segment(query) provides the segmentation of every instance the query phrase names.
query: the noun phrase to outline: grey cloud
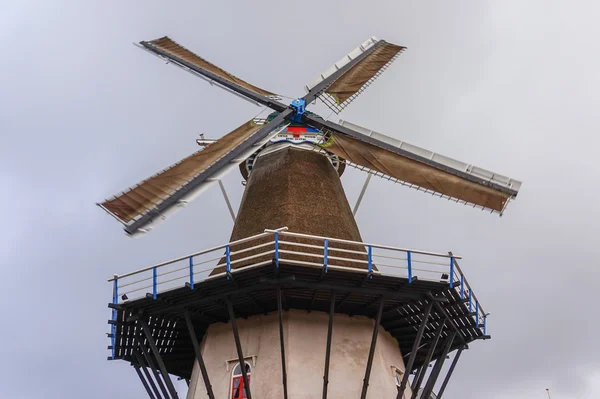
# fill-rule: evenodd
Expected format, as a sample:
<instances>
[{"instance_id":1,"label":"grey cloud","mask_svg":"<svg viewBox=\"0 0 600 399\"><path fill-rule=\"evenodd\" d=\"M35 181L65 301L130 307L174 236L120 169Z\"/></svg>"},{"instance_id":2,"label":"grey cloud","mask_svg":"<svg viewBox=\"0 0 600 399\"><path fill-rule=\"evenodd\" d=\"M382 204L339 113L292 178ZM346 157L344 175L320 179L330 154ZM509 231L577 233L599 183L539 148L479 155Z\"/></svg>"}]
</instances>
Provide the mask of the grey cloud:
<instances>
[{"instance_id":1,"label":"grey cloud","mask_svg":"<svg viewBox=\"0 0 600 399\"><path fill-rule=\"evenodd\" d=\"M301 86L371 34L409 47L387 73L342 114L343 118L424 147L525 181L520 197L501 218L373 179L357 217L365 240L438 251L451 250L464 256L461 264L490 316L491 341L473 343L458 367L446 397L473 398L544 398L546 386L558 397L595 399L599 373L595 287L599 272L597 187L600 171L597 165L599 59L594 50L600 32L596 2L401 3L397 2L192 2L167 6L165 2L105 2L96 4L64 0L60 2L12 2L0 15L0 135L0 187L5 229L0 230L0 259L4 280L0 309L4 318L0 370L0 396L24 398L55 397L143 397L142 387L129 365L106 361L109 276L226 241L232 224L218 189L209 192L151 234L139 240L126 239L118 225L93 204L194 151L197 133L220 137L261 110L135 49L130 43L167 34L221 66L257 85L291 96L302 94ZM342 178L351 203L355 200L365 176L351 170ZM239 175L232 173L224 181L236 205L242 192Z\"/></svg>"}]
</instances>

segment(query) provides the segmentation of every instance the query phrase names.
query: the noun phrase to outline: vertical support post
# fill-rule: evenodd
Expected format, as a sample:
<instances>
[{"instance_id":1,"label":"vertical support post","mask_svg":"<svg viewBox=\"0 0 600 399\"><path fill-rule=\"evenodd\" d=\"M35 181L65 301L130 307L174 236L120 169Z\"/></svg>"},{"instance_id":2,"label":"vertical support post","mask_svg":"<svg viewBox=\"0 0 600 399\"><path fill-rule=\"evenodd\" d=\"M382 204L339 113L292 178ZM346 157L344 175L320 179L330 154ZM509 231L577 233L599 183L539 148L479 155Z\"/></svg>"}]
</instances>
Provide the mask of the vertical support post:
<instances>
[{"instance_id":1,"label":"vertical support post","mask_svg":"<svg viewBox=\"0 0 600 399\"><path fill-rule=\"evenodd\" d=\"M427 324L430 313L434 303L430 301L426 308L418 331L410 354L408 362L406 365L401 383L396 399L402 399L403 394L407 384L409 375L413 367L420 344L420 342Z\"/></svg>"},{"instance_id":2,"label":"vertical support post","mask_svg":"<svg viewBox=\"0 0 600 399\"><path fill-rule=\"evenodd\" d=\"M369 277L372 277L372 246L369 245L368 248L368 269Z\"/></svg>"},{"instance_id":3,"label":"vertical support post","mask_svg":"<svg viewBox=\"0 0 600 399\"><path fill-rule=\"evenodd\" d=\"M366 399L367 391L369 383L371 370L378 336L378 332L383 310L384 303L383 296L380 300L380 302L374 326L371 344L369 352L365 374L363 381L362 391L361 395L361 399Z\"/></svg>"},{"instance_id":4,"label":"vertical support post","mask_svg":"<svg viewBox=\"0 0 600 399\"><path fill-rule=\"evenodd\" d=\"M157 399L162 399L159 391L151 376L151 375L137 350L134 349L133 352L134 356L141 367L147 380L148 381L153 392L156 398Z\"/></svg>"},{"instance_id":5,"label":"vertical support post","mask_svg":"<svg viewBox=\"0 0 600 399\"><path fill-rule=\"evenodd\" d=\"M138 321L142 327L151 350L157 362L162 376L167 386L172 398L178 398L178 394L174 387L160 353L157 347L154 339L148 325L145 320L140 318Z\"/></svg>"},{"instance_id":6,"label":"vertical support post","mask_svg":"<svg viewBox=\"0 0 600 399\"><path fill-rule=\"evenodd\" d=\"M332 337L332 333L333 321L335 306L335 293L332 293L329 314L328 331L326 347L325 361L323 381L323 386L322 399L326 399L327 397L328 381L329 383L328 377L329 373L330 353Z\"/></svg>"},{"instance_id":7,"label":"vertical support post","mask_svg":"<svg viewBox=\"0 0 600 399\"><path fill-rule=\"evenodd\" d=\"M113 286L113 304L118 304L118 276L116 275L114 275Z\"/></svg>"},{"instance_id":8,"label":"vertical support post","mask_svg":"<svg viewBox=\"0 0 600 399\"><path fill-rule=\"evenodd\" d=\"M464 299L464 275L461 275L461 279L460 294L460 298L461 300Z\"/></svg>"},{"instance_id":9,"label":"vertical support post","mask_svg":"<svg viewBox=\"0 0 600 399\"><path fill-rule=\"evenodd\" d=\"M450 272L449 285L451 289L453 287L454 271L454 258L452 255L450 258Z\"/></svg>"},{"instance_id":10,"label":"vertical support post","mask_svg":"<svg viewBox=\"0 0 600 399\"><path fill-rule=\"evenodd\" d=\"M113 304L117 305L119 297L118 296L118 275L114 275L113 286ZM116 325L112 323L111 328L111 334L112 358L115 359L115 345L116 329ZM116 309L112 309L112 321L116 321L117 312Z\"/></svg>"},{"instance_id":11,"label":"vertical support post","mask_svg":"<svg viewBox=\"0 0 600 399\"><path fill-rule=\"evenodd\" d=\"M193 256L190 256L189 259L189 284L191 289L193 290L194 288L194 274L193 270L194 266L193 261Z\"/></svg>"},{"instance_id":12,"label":"vertical support post","mask_svg":"<svg viewBox=\"0 0 600 399\"><path fill-rule=\"evenodd\" d=\"M469 304L468 306L470 314L472 311L472 291L469 287Z\"/></svg>"},{"instance_id":13,"label":"vertical support post","mask_svg":"<svg viewBox=\"0 0 600 399\"><path fill-rule=\"evenodd\" d=\"M281 352L282 374L283 394L284 399L287 399L288 396L287 391L287 377L285 357L284 335L283 328L282 305L282 296L281 289L279 286L277 290L278 318L279 322L280 350Z\"/></svg>"},{"instance_id":14,"label":"vertical support post","mask_svg":"<svg viewBox=\"0 0 600 399\"><path fill-rule=\"evenodd\" d=\"M140 366L136 365L133 365L136 372L146 391L150 399L155 399L155 397L152 392L148 383L142 374L141 369L140 371Z\"/></svg>"},{"instance_id":15,"label":"vertical support post","mask_svg":"<svg viewBox=\"0 0 600 399\"><path fill-rule=\"evenodd\" d=\"M422 373L419 374L414 383L412 388L413 392L412 395L412 399L415 399L420 388L426 373L426 369L431 361L436 348L444 326L446 319L441 320L441 321L437 331L436 332L433 340L430 345L428 352L424 361Z\"/></svg>"},{"instance_id":16,"label":"vertical support post","mask_svg":"<svg viewBox=\"0 0 600 399\"><path fill-rule=\"evenodd\" d=\"M234 311L233 306L229 298L227 298L226 303L232 327L236 348L241 369L244 386L246 390L247 398L252 399L250 387L245 363L238 330Z\"/></svg>"},{"instance_id":17,"label":"vertical support post","mask_svg":"<svg viewBox=\"0 0 600 399\"><path fill-rule=\"evenodd\" d=\"M226 267L227 279L230 279L231 267L230 246L228 245L226 245Z\"/></svg>"},{"instance_id":18,"label":"vertical support post","mask_svg":"<svg viewBox=\"0 0 600 399\"><path fill-rule=\"evenodd\" d=\"M275 249L275 263L277 268L279 268L279 233L277 232L274 233Z\"/></svg>"},{"instance_id":19,"label":"vertical support post","mask_svg":"<svg viewBox=\"0 0 600 399\"><path fill-rule=\"evenodd\" d=\"M487 316L486 314L483 318L483 334L486 335L487 335Z\"/></svg>"},{"instance_id":20,"label":"vertical support post","mask_svg":"<svg viewBox=\"0 0 600 399\"><path fill-rule=\"evenodd\" d=\"M407 251L407 255L408 271L408 276L409 284L413 283L412 282L412 269L411 252L409 251Z\"/></svg>"},{"instance_id":21,"label":"vertical support post","mask_svg":"<svg viewBox=\"0 0 600 399\"><path fill-rule=\"evenodd\" d=\"M476 302L476 312L475 310L476 316L475 316L476 318L476 328L479 328L479 304L477 300Z\"/></svg>"},{"instance_id":22,"label":"vertical support post","mask_svg":"<svg viewBox=\"0 0 600 399\"><path fill-rule=\"evenodd\" d=\"M452 345L454 339L457 333L453 331L450 335L446 341L446 344L440 356L436 361L435 365L432 371L425 387L422 393L422 398L428 398L430 397L438 377L440 373L446 358L449 352Z\"/></svg>"},{"instance_id":23,"label":"vertical support post","mask_svg":"<svg viewBox=\"0 0 600 399\"><path fill-rule=\"evenodd\" d=\"M325 239L324 242L324 270L326 274L328 270L328 239Z\"/></svg>"},{"instance_id":24,"label":"vertical support post","mask_svg":"<svg viewBox=\"0 0 600 399\"><path fill-rule=\"evenodd\" d=\"M156 300L157 298L157 267L155 267L152 269L153 277L152 275L153 287L153 299Z\"/></svg>"},{"instance_id":25,"label":"vertical support post","mask_svg":"<svg viewBox=\"0 0 600 399\"><path fill-rule=\"evenodd\" d=\"M212 386L210 382L208 374L200 349L199 344L197 340L196 334L189 314L186 309L184 316L189 334L196 356L204 382L208 397L211 399L215 399L215 396L213 392Z\"/></svg>"},{"instance_id":26,"label":"vertical support post","mask_svg":"<svg viewBox=\"0 0 600 399\"><path fill-rule=\"evenodd\" d=\"M444 392L446 388L450 378L457 364L462 352L465 348L463 347L457 350L457 352L450 367L444 380L437 396L437 399L441 399Z\"/></svg>"}]
</instances>

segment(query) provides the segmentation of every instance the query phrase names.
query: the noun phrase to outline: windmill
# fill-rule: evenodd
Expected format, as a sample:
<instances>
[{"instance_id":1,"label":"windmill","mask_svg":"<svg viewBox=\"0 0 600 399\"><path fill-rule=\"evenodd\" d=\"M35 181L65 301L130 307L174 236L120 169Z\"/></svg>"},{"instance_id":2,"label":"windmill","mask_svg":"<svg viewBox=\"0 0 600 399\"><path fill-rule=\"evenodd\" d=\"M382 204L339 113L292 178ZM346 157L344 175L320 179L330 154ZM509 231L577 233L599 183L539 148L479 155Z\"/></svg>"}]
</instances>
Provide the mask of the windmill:
<instances>
[{"instance_id":1,"label":"windmill","mask_svg":"<svg viewBox=\"0 0 600 399\"><path fill-rule=\"evenodd\" d=\"M519 190L521 182L418 147L346 121L332 122L306 109L318 98L337 115L379 77L406 48L371 37L305 86L306 94L285 105L279 96L239 79L166 37L138 43L142 49L252 103L274 110L266 119L252 119L217 140L197 139L202 149L118 195L98 205L122 223L130 237L146 233L220 180L227 173L238 166L247 184L236 216L230 242L219 248L218 263L205 278L198 279L197 260L205 251L113 278L112 359L127 359L136 369L150 397L177 397L168 374L192 380L187 398L203 398L202 385L209 397L251 398L250 381L258 397L297 397L325 397L331 388L335 397L360 396L366 399L370 380L377 386L368 398L393 389L398 397L431 397L447 353L458 350L450 370L470 341L489 338L485 330L486 316L456 262L459 256L364 244L344 191L339 178L347 165L429 194L501 215ZM292 329L300 331L308 326L328 333L322 347L325 357L322 392L316 395L308 380L312 372L298 369L298 364L309 364L303 353L320 345L305 346L308 337L293 336ZM332 340L339 334L353 342L369 336L373 334L362 364L366 369L362 383L353 387L355 371L342 354L331 354ZM241 341L248 347L279 329L282 386L277 385L259 365L272 360L273 354L256 346L257 356L245 357ZM390 276L382 271L387 265L373 263L374 250L403 251L405 263L406 276ZM158 268L189 259L189 279L185 286L160 290L160 277L183 269L162 273ZM446 271L430 279L415 276L412 266L418 255L446 258ZM151 271L152 292L137 300L119 299L119 293L138 282L125 283L123 279ZM223 342L224 337L235 342L235 365L222 356L234 347ZM390 356L375 351L378 342L391 346ZM375 360L394 362L391 371L379 369ZM336 375L329 377L329 361L338 363ZM288 371L304 377L288 381ZM422 388L431 361L435 365ZM447 376L437 397L441 397L451 372ZM226 321L232 324L232 331L222 329ZM409 374L414 371L413 383L408 387ZM387 372L391 383L380 381ZM225 361L227 371L217 367ZM284 335L288 343L286 361ZM336 383L328 389L330 379Z\"/></svg>"}]
</instances>

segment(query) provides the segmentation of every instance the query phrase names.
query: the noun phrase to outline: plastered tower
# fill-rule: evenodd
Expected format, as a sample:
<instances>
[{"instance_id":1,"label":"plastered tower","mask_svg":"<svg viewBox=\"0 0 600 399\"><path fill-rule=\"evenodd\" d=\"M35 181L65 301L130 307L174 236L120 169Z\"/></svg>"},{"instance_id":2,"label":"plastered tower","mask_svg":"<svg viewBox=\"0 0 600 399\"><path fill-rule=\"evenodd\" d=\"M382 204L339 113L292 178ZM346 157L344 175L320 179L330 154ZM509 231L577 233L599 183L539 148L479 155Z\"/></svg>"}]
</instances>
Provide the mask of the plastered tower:
<instances>
[{"instance_id":1,"label":"plastered tower","mask_svg":"<svg viewBox=\"0 0 600 399\"><path fill-rule=\"evenodd\" d=\"M338 172L327 157L311 148L304 149L296 146L283 146L275 151L257 157L247 183L230 242L283 226L300 233L358 241L362 240L350 206L345 195ZM322 398L324 367L329 316L326 312L289 309L284 312L283 319L288 391L288 398ZM328 393L331 398L357 397L362 385L362 376L367 362L374 324L372 318L334 313ZM237 320L241 342L250 371L250 385L253 398L283 398L281 357L279 344L279 327L276 312ZM209 326L202 340L202 354L217 398L243 398L243 389L236 393L236 385L243 387L244 382L236 368L238 363L233 334L229 325L218 322ZM387 332L379 330L371 377L369 398L391 397L397 393L395 375L405 369L398 342ZM187 399L208 398L197 362L194 367ZM366 255L353 254L358 259L366 259ZM236 265L243 268L249 261ZM362 264L357 263L354 267L365 268ZM251 251L244 253L244 257L251 255ZM409 398L410 387L405 390Z\"/></svg>"}]
</instances>

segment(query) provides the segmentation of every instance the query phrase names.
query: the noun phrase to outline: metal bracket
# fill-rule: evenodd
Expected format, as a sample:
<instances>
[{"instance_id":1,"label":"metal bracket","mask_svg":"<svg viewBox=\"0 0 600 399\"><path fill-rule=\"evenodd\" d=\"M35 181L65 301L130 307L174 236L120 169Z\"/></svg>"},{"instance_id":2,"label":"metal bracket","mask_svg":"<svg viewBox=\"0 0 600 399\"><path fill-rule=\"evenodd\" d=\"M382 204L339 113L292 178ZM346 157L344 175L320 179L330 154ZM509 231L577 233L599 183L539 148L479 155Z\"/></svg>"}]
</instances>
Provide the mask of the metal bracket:
<instances>
[{"instance_id":1,"label":"metal bracket","mask_svg":"<svg viewBox=\"0 0 600 399\"><path fill-rule=\"evenodd\" d=\"M293 100L291 104L290 105L295 111L295 115L291 117L292 120L299 123L302 122L302 116L306 111L306 102L307 101L302 98L298 98L294 100Z\"/></svg>"},{"instance_id":2,"label":"metal bracket","mask_svg":"<svg viewBox=\"0 0 600 399\"><path fill-rule=\"evenodd\" d=\"M236 217L235 213L233 209L224 186L222 182L222 180L217 180L219 185L225 201L227 205L230 214L232 218L234 223L235 223Z\"/></svg>"},{"instance_id":3,"label":"metal bracket","mask_svg":"<svg viewBox=\"0 0 600 399\"><path fill-rule=\"evenodd\" d=\"M368 175L365 181L358 198L353 210L353 215L356 216L356 214L361 203L369 183L373 175L374 174L368 173Z\"/></svg>"}]
</instances>

